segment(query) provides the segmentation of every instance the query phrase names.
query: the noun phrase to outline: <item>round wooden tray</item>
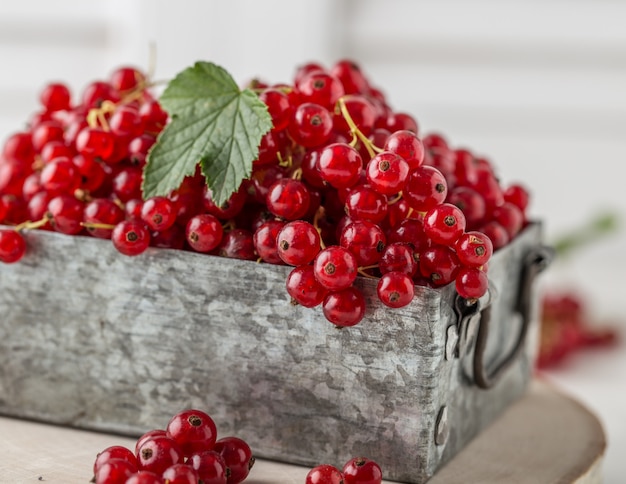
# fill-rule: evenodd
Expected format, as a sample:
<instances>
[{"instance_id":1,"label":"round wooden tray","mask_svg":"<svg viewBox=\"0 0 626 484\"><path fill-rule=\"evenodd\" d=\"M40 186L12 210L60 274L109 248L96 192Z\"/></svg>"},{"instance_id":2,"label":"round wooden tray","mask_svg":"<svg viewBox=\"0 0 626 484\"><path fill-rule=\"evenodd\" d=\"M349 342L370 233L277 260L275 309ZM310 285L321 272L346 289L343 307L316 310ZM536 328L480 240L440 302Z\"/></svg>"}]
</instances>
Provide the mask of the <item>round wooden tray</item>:
<instances>
[{"instance_id":1,"label":"round wooden tray","mask_svg":"<svg viewBox=\"0 0 626 484\"><path fill-rule=\"evenodd\" d=\"M605 434L597 418L576 401L564 395L545 383L535 381L522 399L507 409L502 416L434 476L428 484L507 483L526 484L574 483L585 484L601 482L601 465L606 445ZM21 483L40 482L66 484L84 484L91 480L93 460L99 451L111 445L125 445L133 449L135 440L112 435L90 432L14 419L0 418L0 483ZM250 484L303 484L309 468L300 467L259 460L245 483Z\"/></svg>"}]
</instances>

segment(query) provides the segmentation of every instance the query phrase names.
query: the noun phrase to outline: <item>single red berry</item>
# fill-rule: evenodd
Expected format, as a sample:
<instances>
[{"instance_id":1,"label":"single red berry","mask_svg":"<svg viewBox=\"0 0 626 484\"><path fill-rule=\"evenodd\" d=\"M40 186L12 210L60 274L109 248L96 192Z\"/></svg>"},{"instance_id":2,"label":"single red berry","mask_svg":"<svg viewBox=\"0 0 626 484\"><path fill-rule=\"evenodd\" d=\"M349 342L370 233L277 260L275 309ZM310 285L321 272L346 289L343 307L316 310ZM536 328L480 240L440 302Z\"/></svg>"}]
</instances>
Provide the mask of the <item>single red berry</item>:
<instances>
[{"instance_id":1,"label":"single red berry","mask_svg":"<svg viewBox=\"0 0 626 484\"><path fill-rule=\"evenodd\" d=\"M504 193L504 197L505 201L512 203L518 207L524 214L529 204L530 196L527 190L524 186L517 184L513 184L505 189Z\"/></svg>"},{"instance_id":2,"label":"single red berry","mask_svg":"<svg viewBox=\"0 0 626 484\"><path fill-rule=\"evenodd\" d=\"M273 88L268 88L259 93L259 99L267 105L269 114L272 118L273 124L273 130L280 131L284 130L288 126L292 109L289 98L284 92L279 89Z\"/></svg>"},{"instance_id":3,"label":"single red berry","mask_svg":"<svg viewBox=\"0 0 626 484\"><path fill-rule=\"evenodd\" d=\"M279 255L277 247L277 236L286 223L279 220L269 220L261 225L254 233L253 238L254 245L256 252L264 262L275 264L281 264L284 262Z\"/></svg>"},{"instance_id":4,"label":"single red berry","mask_svg":"<svg viewBox=\"0 0 626 484\"><path fill-rule=\"evenodd\" d=\"M317 161L317 167L320 177L329 184L335 188L346 188L351 187L356 184L359 179L363 164L362 157L356 149L345 143L332 143L320 149Z\"/></svg>"},{"instance_id":5,"label":"single red berry","mask_svg":"<svg viewBox=\"0 0 626 484\"><path fill-rule=\"evenodd\" d=\"M490 239L492 243L493 249L495 251L505 246L509 243L510 239L507 230L499 223L493 220L484 224L477 229L479 232L483 233Z\"/></svg>"},{"instance_id":6,"label":"single red berry","mask_svg":"<svg viewBox=\"0 0 626 484\"><path fill-rule=\"evenodd\" d=\"M73 195L75 190L79 187L81 180L80 172L70 158L66 157L60 157L52 160L44 166L40 176L40 181L43 188L53 194L62 194Z\"/></svg>"},{"instance_id":7,"label":"single red berry","mask_svg":"<svg viewBox=\"0 0 626 484\"><path fill-rule=\"evenodd\" d=\"M364 185L357 185L349 190L345 199L345 211L350 218L354 220L363 220L378 224L384 220L387 214L388 205L386 196L372 187Z\"/></svg>"},{"instance_id":8,"label":"single red berry","mask_svg":"<svg viewBox=\"0 0 626 484\"><path fill-rule=\"evenodd\" d=\"M384 150L392 152L403 158L408 164L411 171L415 170L423 164L425 151L424 145L414 132L406 130L400 130L390 134L384 145Z\"/></svg>"},{"instance_id":9,"label":"single red berry","mask_svg":"<svg viewBox=\"0 0 626 484\"><path fill-rule=\"evenodd\" d=\"M422 251L419 258L419 266L422 276L428 279L433 285L438 287L448 284L454 280L460 268L460 263L454 250L447 246L439 245L435 245Z\"/></svg>"},{"instance_id":10,"label":"single red berry","mask_svg":"<svg viewBox=\"0 0 626 484\"><path fill-rule=\"evenodd\" d=\"M359 323L363 319L366 309L365 299L361 291L353 286L344 289L328 293L323 302L322 307L325 318L332 323L338 326L353 326Z\"/></svg>"},{"instance_id":11,"label":"single red berry","mask_svg":"<svg viewBox=\"0 0 626 484\"><path fill-rule=\"evenodd\" d=\"M294 301L305 307L314 307L321 304L329 290L322 286L315 277L313 266L309 265L303 265L294 268L287 277L286 286L287 291Z\"/></svg>"},{"instance_id":12,"label":"single red berry","mask_svg":"<svg viewBox=\"0 0 626 484\"><path fill-rule=\"evenodd\" d=\"M198 484L199 479L198 474L190 465L184 464L174 464L164 471L162 476L165 480L167 484Z\"/></svg>"},{"instance_id":13,"label":"single red berry","mask_svg":"<svg viewBox=\"0 0 626 484\"><path fill-rule=\"evenodd\" d=\"M356 280L358 266L356 258L351 252L344 248L339 246L330 246L318 253L314 260L314 274L318 281L326 288L332 290L340 290L349 287Z\"/></svg>"},{"instance_id":14,"label":"single red berry","mask_svg":"<svg viewBox=\"0 0 626 484\"><path fill-rule=\"evenodd\" d=\"M278 256L287 264L295 266L304 265L312 261L320 251L321 238L318 231L313 225L308 222L300 220L295 220L283 226L277 235L276 241Z\"/></svg>"},{"instance_id":15,"label":"single red berry","mask_svg":"<svg viewBox=\"0 0 626 484\"><path fill-rule=\"evenodd\" d=\"M294 220L302 218L308 212L310 201L310 194L308 189L304 183L298 180L289 178L282 178L273 183L269 188L266 199L266 203L268 210L278 217L288 220Z\"/></svg>"},{"instance_id":16,"label":"single red berry","mask_svg":"<svg viewBox=\"0 0 626 484\"><path fill-rule=\"evenodd\" d=\"M369 162L366 168L366 173L367 179L374 189L385 195L393 195L401 191L403 188L409 173L409 164L403 158L396 154L389 151L384 151L375 155Z\"/></svg>"},{"instance_id":17,"label":"single red berry","mask_svg":"<svg viewBox=\"0 0 626 484\"><path fill-rule=\"evenodd\" d=\"M128 256L134 256L143 253L148 247L150 243L150 234L143 221L133 221L129 220L118 223L113 230L111 238L116 249L121 253Z\"/></svg>"},{"instance_id":18,"label":"single red berry","mask_svg":"<svg viewBox=\"0 0 626 484\"><path fill-rule=\"evenodd\" d=\"M227 484L228 469L223 457L217 452L211 450L195 453L189 456L186 463L188 465L198 473L199 481L203 484Z\"/></svg>"},{"instance_id":19,"label":"single red berry","mask_svg":"<svg viewBox=\"0 0 626 484\"><path fill-rule=\"evenodd\" d=\"M228 469L227 484L238 484L246 479L255 462L255 459L249 446L244 440L236 437L225 437L217 441L215 445L214 450L222 456Z\"/></svg>"},{"instance_id":20,"label":"single red berry","mask_svg":"<svg viewBox=\"0 0 626 484\"><path fill-rule=\"evenodd\" d=\"M222 220L227 220L233 218L241 212L245 204L246 198L246 192L241 188L231 194L228 199L219 206L214 203L212 191L207 187L205 187L203 193L203 206L207 212Z\"/></svg>"},{"instance_id":21,"label":"single red berry","mask_svg":"<svg viewBox=\"0 0 626 484\"><path fill-rule=\"evenodd\" d=\"M141 186L143 179L143 175L142 168L131 166L122 168L114 177L112 181L112 190L116 197L120 199L121 202L126 202L132 199L142 199Z\"/></svg>"},{"instance_id":22,"label":"single red berry","mask_svg":"<svg viewBox=\"0 0 626 484\"><path fill-rule=\"evenodd\" d=\"M108 460L98 467L94 477L94 484L125 484L128 478L129 478L137 472L137 466L124 459L117 458L113 458Z\"/></svg>"},{"instance_id":23,"label":"single red berry","mask_svg":"<svg viewBox=\"0 0 626 484\"><path fill-rule=\"evenodd\" d=\"M92 108L100 108L105 101L110 101L114 103L118 102L121 99L118 91L112 87L110 83L102 81L93 81L84 88L82 95L82 104L84 108L88 110Z\"/></svg>"},{"instance_id":24,"label":"single red berry","mask_svg":"<svg viewBox=\"0 0 626 484\"><path fill-rule=\"evenodd\" d=\"M255 251L253 239L253 234L249 231L245 229L234 229L224 233L222 240L216 249L218 256L246 260L256 260L257 258Z\"/></svg>"},{"instance_id":25,"label":"single red berry","mask_svg":"<svg viewBox=\"0 0 626 484\"><path fill-rule=\"evenodd\" d=\"M81 154L95 158L99 158L106 161L113 153L115 146L115 136L112 132L104 130L100 128L84 127L78 134L76 140L76 150Z\"/></svg>"},{"instance_id":26,"label":"single red berry","mask_svg":"<svg viewBox=\"0 0 626 484\"><path fill-rule=\"evenodd\" d=\"M397 272L403 272L412 277L417 271L418 267L419 255L415 250L411 244L400 242L396 242L386 246L381 256L379 263L379 271L383 274L394 271Z\"/></svg>"},{"instance_id":27,"label":"single red berry","mask_svg":"<svg viewBox=\"0 0 626 484\"><path fill-rule=\"evenodd\" d=\"M165 480L159 475L153 472L149 471L141 470L136 473L126 480L125 484L166 484Z\"/></svg>"},{"instance_id":28,"label":"single red berry","mask_svg":"<svg viewBox=\"0 0 626 484\"><path fill-rule=\"evenodd\" d=\"M153 230L160 231L165 230L172 226L176 220L176 210L172 201L165 197L159 196L154 196L144 201L142 206L141 217L144 222Z\"/></svg>"},{"instance_id":29,"label":"single red berry","mask_svg":"<svg viewBox=\"0 0 626 484\"><path fill-rule=\"evenodd\" d=\"M463 265L473 267L479 267L488 262L493 252L493 246L491 240L483 233L476 231L470 231L462 235L456 242L454 246L455 250L460 261Z\"/></svg>"},{"instance_id":30,"label":"single red berry","mask_svg":"<svg viewBox=\"0 0 626 484\"><path fill-rule=\"evenodd\" d=\"M314 71L299 80L295 87L301 103L314 103L322 106L329 110L333 111L336 101L345 94L344 88L340 80L331 74L321 71Z\"/></svg>"},{"instance_id":31,"label":"single red berry","mask_svg":"<svg viewBox=\"0 0 626 484\"><path fill-rule=\"evenodd\" d=\"M136 456L140 469L150 471L160 475L170 466L179 463L183 463L184 455L180 445L173 439L166 436L156 436L149 439L145 440L139 448Z\"/></svg>"},{"instance_id":32,"label":"single red berry","mask_svg":"<svg viewBox=\"0 0 626 484\"><path fill-rule=\"evenodd\" d=\"M141 87L146 82L146 77L141 70L131 66L121 66L113 71L110 76L109 81L112 88L122 93Z\"/></svg>"},{"instance_id":33,"label":"single red berry","mask_svg":"<svg viewBox=\"0 0 626 484\"><path fill-rule=\"evenodd\" d=\"M305 484L344 484L343 475L336 467L326 464L322 464L311 469L308 473L305 480Z\"/></svg>"},{"instance_id":34,"label":"single red berry","mask_svg":"<svg viewBox=\"0 0 626 484\"><path fill-rule=\"evenodd\" d=\"M338 61L330 68L330 73L338 78L341 82L344 88L346 94L368 94L370 89L369 83L365 75L358 64L353 61L348 59Z\"/></svg>"},{"instance_id":35,"label":"single red berry","mask_svg":"<svg viewBox=\"0 0 626 484\"><path fill-rule=\"evenodd\" d=\"M32 134L32 144L34 149L39 153L47 143L55 141L63 141L64 137L64 130L62 125L60 122L53 120L45 121L34 127Z\"/></svg>"},{"instance_id":36,"label":"single red berry","mask_svg":"<svg viewBox=\"0 0 626 484\"><path fill-rule=\"evenodd\" d=\"M461 297L468 299L477 299L483 296L487 292L489 284L488 277L484 271L475 267L462 267L459 271L455 279L455 286L458 293Z\"/></svg>"},{"instance_id":37,"label":"single red berry","mask_svg":"<svg viewBox=\"0 0 626 484\"><path fill-rule=\"evenodd\" d=\"M430 209L424 216L423 226L425 234L438 244L451 245L465 232L466 222L463 212L456 206L448 203L444 203Z\"/></svg>"},{"instance_id":38,"label":"single red berry","mask_svg":"<svg viewBox=\"0 0 626 484\"><path fill-rule=\"evenodd\" d=\"M118 137L122 137L133 138L142 134L142 122L138 110L131 106L118 106L109 120L109 130Z\"/></svg>"},{"instance_id":39,"label":"single red berry","mask_svg":"<svg viewBox=\"0 0 626 484\"><path fill-rule=\"evenodd\" d=\"M343 468L344 480L344 484L381 484L383 478L381 468L375 461L362 457L357 457L348 461Z\"/></svg>"},{"instance_id":40,"label":"single red berry","mask_svg":"<svg viewBox=\"0 0 626 484\"><path fill-rule=\"evenodd\" d=\"M50 223L55 231L70 235L75 235L79 233L83 230L82 221L83 223L84 203L72 196L66 195L60 195L53 198L49 201L46 214L50 219Z\"/></svg>"},{"instance_id":41,"label":"single red berry","mask_svg":"<svg viewBox=\"0 0 626 484\"><path fill-rule=\"evenodd\" d=\"M34 161L35 153L32 142L32 136L30 132L18 132L11 135L5 140L0 157L6 162L11 162L30 165Z\"/></svg>"},{"instance_id":42,"label":"single red berry","mask_svg":"<svg viewBox=\"0 0 626 484\"><path fill-rule=\"evenodd\" d=\"M465 217L467 228L472 230L479 226L484 220L486 213L486 206L483 197L470 187L456 186L448 194L447 202L452 204L461 209Z\"/></svg>"},{"instance_id":43,"label":"single red berry","mask_svg":"<svg viewBox=\"0 0 626 484\"><path fill-rule=\"evenodd\" d=\"M87 232L93 236L99 238L110 239L112 234L112 229L89 226L92 224L98 224L115 225L124 219L124 212L113 200L106 198L95 198L86 204L83 213L83 219L86 225Z\"/></svg>"},{"instance_id":44,"label":"single red berry","mask_svg":"<svg viewBox=\"0 0 626 484\"><path fill-rule=\"evenodd\" d=\"M430 166L422 165L411 173L408 177L403 192L403 196L413 209L421 212L426 211L444 202L447 195L447 183L445 178L441 172L435 168Z\"/></svg>"},{"instance_id":45,"label":"single red berry","mask_svg":"<svg viewBox=\"0 0 626 484\"><path fill-rule=\"evenodd\" d=\"M165 429L154 429L145 433L137 439L134 451L135 455L137 454L139 449L144 442L154 437L161 436L167 436Z\"/></svg>"},{"instance_id":46,"label":"single red berry","mask_svg":"<svg viewBox=\"0 0 626 484\"><path fill-rule=\"evenodd\" d=\"M425 233L422 220L413 218L409 218L404 220L396 227L390 230L387 235L387 239L388 243L400 242L409 244L418 252L432 245L432 241Z\"/></svg>"},{"instance_id":47,"label":"single red berry","mask_svg":"<svg viewBox=\"0 0 626 484\"><path fill-rule=\"evenodd\" d=\"M47 112L66 110L70 108L71 98L71 94L69 89L64 83L50 83L44 87L40 94L39 98L42 105Z\"/></svg>"},{"instance_id":48,"label":"single red berry","mask_svg":"<svg viewBox=\"0 0 626 484\"><path fill-rule=\"evenodd\" d=\"M406 306L413 300L414 292L414 284L412 278L406 273L399 271L391 271L382 275L377 285L377 295L382 303L389 307L398 308Z\"/></svg>"},{"instance_id":49,"label":"single red berry","mask_svg":"<svg viewBox=\"0 0 626 484\"><path fill-rule=\"evenodd\" d=\"M167 122L168 118L167 112L163 110L158 101L154 100L150 100L142 104L139 109L139 113L145 132L152 135L156 135L163 129Z\"/></svg>"},{"instance_id":50,"label":"single red berry","mask_svg":"<svg viewBox=\"0 0 626 484\"><path fill-rule=\"evenodd\" d=\"M492 219L499 223L506 230L510 241L519 233L523 226L524 222L524 216L522 210L516 205L510 202L504 202L503 204L492 209L491 215Z\"/></svg>"},{"instance_id":51,"label":"single red berry","mask_svg":"<svg viewBox=\"0 0 626 484\"><path fill-rule=\"evenodd\" d=\"M333 125L331 113L324 107L314 103L303 103L298 106L293 113L287 129L292 139L298 144L307 148L319 146L327 142L331 134Z\"/></svg>"},{"instance_id":52,"label":"single red berry","mask_svg":"<svg viewBox=\"0 0 626 484\"><path fill-rule=\"evenodd\" d=\"M357 128L362 134L370 138L374 132L374 128L376 117L376 108L372 102L368 97L357 94L352 94L343 98L343 103L347 112ZM351 128L348 124L342 112L336 109L333 118L333 130L342 134L349 140L352 136ZM369 139L374 142L374 146L382 146L382 143L378 145L378 140Z\"/></svg>"},{"instance_id":53,"label":"single red berry","mask_svg":"<svg viewBox=\"0 0 626 484\"><path fill-rule=\"evenodd\" d=\"M186 457L193 453L208 450L212 450L216 440L217 432L215 424L212 418L206 413L200 410L194 409L190 409L178 413L171 418L166 429L167 435L178 443Z\"/></svg>"},{"instance_id":54,"label":"single red berry","mask_svg":"<svg viewBox=\"0 0 626 484\"><path fill-rule=\"evenodd\" d=\"M13 263L19 261L24 255L26 251L26 244L21 234L13 229L0 229L0 261L7 263Z\"/></svg>"},{"instance_id":55,"label":"single red berry","mask_svg":"<svg viewBox=\"0 0 626 484\"><path fill-rule=\"evenodd\" d=\"M369 266L378 263L385 247L386 238L384 233L380 226L371 222L355 220L348 224L341 232L339 245L349 250L355 257L359 266Z\"/></svg>"},{"instance_id":56,"label":"single red berry","mask_svg":"<svg viewBox=\"0 0 626 484\"><path fill-rule=\"evenodd\" d=\"M93 469L95 475L99 467L103 464L111 459L122 459L127 461L132 464L137 468L138 464L135 454L129 449L125 447L117 445L108 447L97 454Z\"/></svg>"}]
</instances>

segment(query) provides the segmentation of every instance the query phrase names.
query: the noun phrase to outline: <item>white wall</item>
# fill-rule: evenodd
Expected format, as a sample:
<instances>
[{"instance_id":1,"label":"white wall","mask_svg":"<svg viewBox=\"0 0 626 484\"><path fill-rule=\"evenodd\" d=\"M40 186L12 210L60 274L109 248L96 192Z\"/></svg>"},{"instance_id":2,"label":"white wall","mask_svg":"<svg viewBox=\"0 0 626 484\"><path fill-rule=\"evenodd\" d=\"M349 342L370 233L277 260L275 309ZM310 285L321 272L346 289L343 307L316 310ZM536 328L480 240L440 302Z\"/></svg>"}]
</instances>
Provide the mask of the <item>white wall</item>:
<instances>
[{"instance_id":1,"label":"white wall","mask_svg":"<svg viewBox=\"0 0 626 484\"><path fill-rule=\"evenodd\" d=\"M90 80L106 76L116 65L131 63L147 68L152 43L156 49L156 79L167 79L196 60L207 59L223 65L241 82L256 76L273 81L288 81L296 66L312 59L328 63L345 56L353 57L387 93L394 107L413 113L424 131L436 130L445 133L454 145L469 147L491 158L504 181L523 181L533 192L532 214L545 221L549 241L605 209L617 210L626 225L626 198L623 187L626 176L626 33L626 2L603 0L498 1L494 0L254 0L188 0L178 1L152 0L89 2L77 0L0 2L0 139L19 128L35 107L38 90L50 79L66 80L78 91ZM577 254L574 260L553 266L547 280L587 290L597 314L619 317L624 312L621 279L626 273L626 233L622 228L620 234Z\"/></svg>"}]
</instances>

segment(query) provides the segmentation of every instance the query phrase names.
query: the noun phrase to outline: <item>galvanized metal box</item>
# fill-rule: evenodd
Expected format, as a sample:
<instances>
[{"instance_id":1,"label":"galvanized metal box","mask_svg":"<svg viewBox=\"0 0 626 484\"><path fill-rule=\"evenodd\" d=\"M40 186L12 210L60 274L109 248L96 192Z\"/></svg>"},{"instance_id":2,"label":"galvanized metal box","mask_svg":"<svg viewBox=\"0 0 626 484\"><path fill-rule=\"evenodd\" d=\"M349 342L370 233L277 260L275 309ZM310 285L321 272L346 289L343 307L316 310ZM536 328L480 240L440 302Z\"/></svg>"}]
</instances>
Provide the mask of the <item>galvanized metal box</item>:
<instances>
[{"instance_id":1,"label":"galvanized metal box","mask_svg":"<svg viewBox=\"0 0 626 484\"><path fill-rule=\"evenodd\" d=\"M489 266L490 297L470 307L456 297L452 286L437 290L418 287L414 302L398 311L383 307L375 298L375 280L357 280L367 296L369 314L360 325L339 330L324 320L321 311L292 306L284 285L290 268L163 249L151 249L137 258L119 255L109 241L37 231L26 232L29 253L20 263L0 267L0 413L85 428L136 435L165 425L171 415L187 407L203 408L214 417L221 435L235 434L248 440L257 456L310 466L325 462L339 464L361 454L379 461L386 479L422 484L524 391L532 372L537 333L533 277L544 261L539 224L531 224L507 247L495 253Z\"/></svg>"}]
</instances>

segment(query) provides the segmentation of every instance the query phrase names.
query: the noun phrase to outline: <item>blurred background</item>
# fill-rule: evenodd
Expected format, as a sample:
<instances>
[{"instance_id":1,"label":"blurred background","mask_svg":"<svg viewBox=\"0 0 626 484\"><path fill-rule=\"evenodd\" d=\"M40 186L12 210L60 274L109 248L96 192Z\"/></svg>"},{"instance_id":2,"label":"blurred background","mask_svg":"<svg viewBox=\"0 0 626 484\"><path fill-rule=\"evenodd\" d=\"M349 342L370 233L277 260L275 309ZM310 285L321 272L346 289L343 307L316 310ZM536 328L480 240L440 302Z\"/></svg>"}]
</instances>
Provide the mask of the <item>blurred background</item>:
<instances>
[{"instance_id":1,"label":"blurred background","mask_svg":"<svg viewBox=\"0 0 626 484\"><path fill-rule=\"evenodd\" d=\"M155 79L167 80L197 60L210 60L223 66L242 84L255 76L271 82L290 82L296 67L310 60L329 65L342 58L352 58L386 94L393 107L416 116L422 134L434 131L444 134L453 147L465 147L492 160L504 183L521 182L532 192L531 215L543 221L548 243L584 226L598 214L613 213L618 223L615 232L555 263L542 282L550 289L574 291L584 297L591 323L609 321L623 333L626 304L626 188L626 1L612 0L325 0L149 1L24 0L0 3L0 140L23 127L26 119L37 109L37 95L45 83L56 80L67 82L77 96L88 81L107 77L114 68L127 63L147 70L154 47ZM547 376L577 395L600 414L609 432L609 454L626 449L625 355L617 348L581 356L547 372ZM616 459L606 459L607 482L616 482L625 469Z\"/></svg>"}]
</instances>

